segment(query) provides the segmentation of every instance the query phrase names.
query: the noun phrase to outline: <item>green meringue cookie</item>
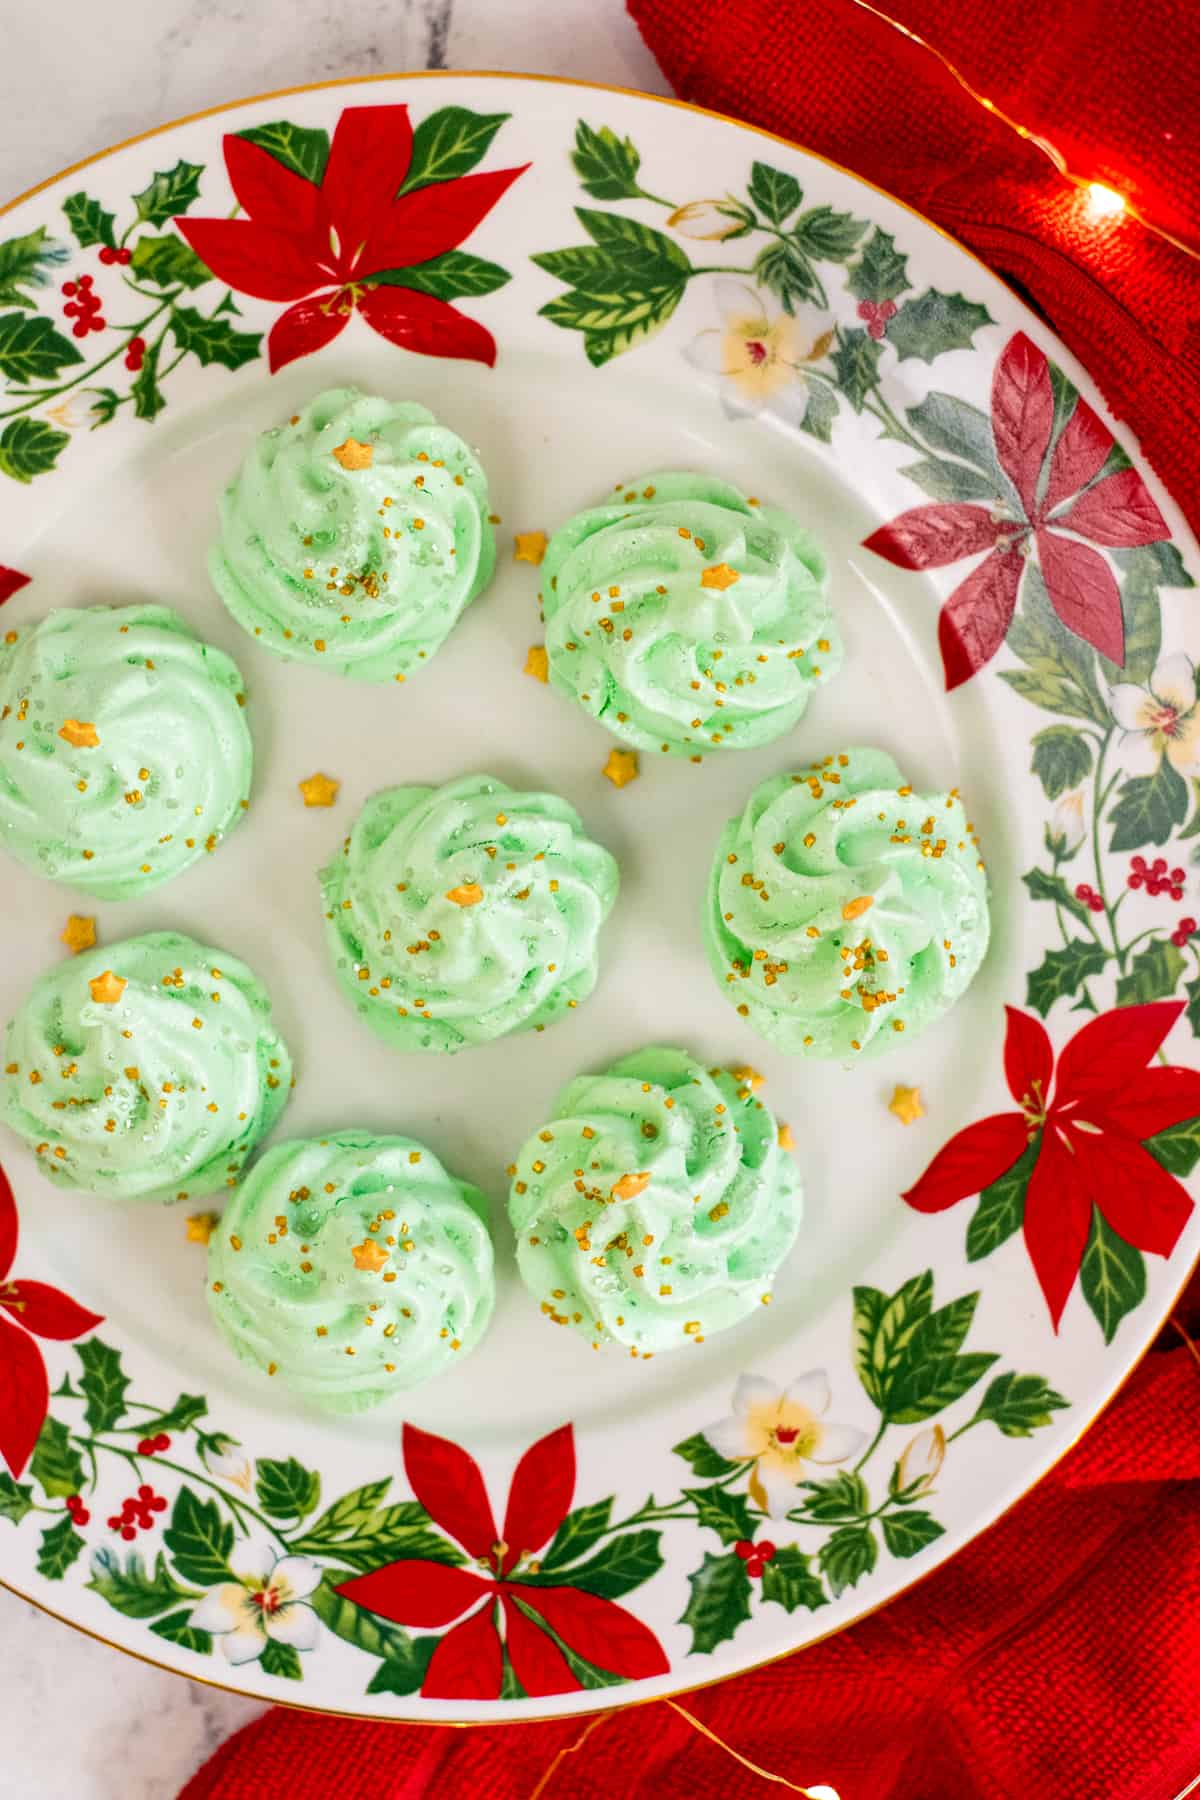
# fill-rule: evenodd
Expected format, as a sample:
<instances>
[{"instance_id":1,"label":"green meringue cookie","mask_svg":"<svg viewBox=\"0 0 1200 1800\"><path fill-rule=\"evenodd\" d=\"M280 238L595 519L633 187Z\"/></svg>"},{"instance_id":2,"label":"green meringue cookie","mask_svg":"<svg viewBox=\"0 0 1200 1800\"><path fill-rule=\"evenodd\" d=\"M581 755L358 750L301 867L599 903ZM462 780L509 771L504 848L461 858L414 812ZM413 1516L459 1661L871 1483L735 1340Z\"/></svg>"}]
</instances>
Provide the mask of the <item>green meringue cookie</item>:
<instances>
[{"instance_id":1,"label":"green meringue cookie","mask_svg":"<svg viewBox=\"0 0 1200 1800\"><path fill-rule=\"evenodd\" d=\"M703 1066L679 1049L647 1048L623 1058L604 1074L578 1077L566 1086L546 1127L531 1136L518 1156L508 1204L521 1274L547 1316L598 1344L612 1339L643 1355L676 1349L733 1325L767 1300L777 1270L795 1240L802 1214L802 1188L794 1162L780 1147L777 1120L753 1092L758 1080Z\"/></svg>"},{"instance_id":2,"label":"green meringue cookie","mask_svg":"<svg viewBox=\"0 0 1200 1800\"><path fill-rule=\"evenodd\" d=\"M269 998L251 969L227 952L209 948L177 932L147 933L70 958L41 975L6 1032L0 1115L37 1153L42 1172L62 1186L117 1200L194 1198L234 1184L245 1157L281 1114L291 1087L291 1059L273 1024Z\"/></svg>"},{"instance_id":3,"label":"green meringue cookie","mask_svg":"<svg viewBox=\"0 0 1200 1800\"><path fill-rule=\"evenodd\" d=\"M284 657L308 661L342 674L372 681L402 680L438 649L461 614L490 581L496 559L486 477L474 453L423 406L365 395L354 389L334 389L320 395L292 420L261 434L220 500L220 535L208 559L212 581L235 619L266 647Z\"/></svg>"},{"instance_id":4,"label":"green meringue cookie","mask_svg":"<svg viewBox=\"0 0 1200 1800\"><path fill-rule=\"evenodd\" d=\"M493 1252L483 1194L447 1171L432 1152L410 1138L347 1130L323 1138L282 1142L257 1161L234 1195L209 1243L209 1302L215 1321L236 1354L311 1402L345 1412L359 1412L437 1375L474 1349L486 1330L494 1302Z\"/></svg>"},{"instance_id":5,"label":"green meringue cookie","mask_svg":"<svg viewBox=\"0 0 1200 1800\"><path fill-rule=\"evenodd\" d=\"M53 611L0 647L0 841L30 869L105 899L131 898L163 883L212 850L240 819L250 792L253 752L245 715L243 678L230 658L197 638L175 612L157 605L99 606Z\"/></svg>"},{"instance_id":6,"label":"green meringue cookie","mask_svg":"<svg viewBox=\"0 0 1200 1800\"><path fill-rule=\"evenodd\" d=\"M552 1022L592 991L597 977L598 933L613 904L620 879L614 857L587 837L575 810L555 795L518 791L487 775L470 775L437 787L398 785L368 799L338 855L320 874L328 938L338 981L362 1017L385 1039L400 1049L449 1052Z\"/></svg>"},{"instance_id":7,"label":"green meringue cookie","mask_svg":"<svg viewBox=\"0 0 1200 1800\"><path fill-rule=\"evenodd\" d=\"M706 948L722 992L763 1036L790 1052L824 1060L880 1054L912 1038L944 1014L965 991L980 967L990 938L987 881L975 837L956 792L916 795L888 754L858 747L812 764L802 774L773 776L755 790L740 817L727 823L714 861L704 913Z\"/></svg>"},{"instance_id":8,"label":"green meringue cookie","mask_svg":"<svg viewBox=\"0 0 1200 1800\"><path fill-rule=\"evenodd\" d=\"M827 561L813 536L781 510L753 503L727 482L699 474L665 472L621 484L610 501L575 515L551 538L542 567L542 594L550 681L620 737L642 749L693 755L762 745L791 729L804 712L813 689L838 673L844 652L827 593Z\"/></svg>"}]
</instances>

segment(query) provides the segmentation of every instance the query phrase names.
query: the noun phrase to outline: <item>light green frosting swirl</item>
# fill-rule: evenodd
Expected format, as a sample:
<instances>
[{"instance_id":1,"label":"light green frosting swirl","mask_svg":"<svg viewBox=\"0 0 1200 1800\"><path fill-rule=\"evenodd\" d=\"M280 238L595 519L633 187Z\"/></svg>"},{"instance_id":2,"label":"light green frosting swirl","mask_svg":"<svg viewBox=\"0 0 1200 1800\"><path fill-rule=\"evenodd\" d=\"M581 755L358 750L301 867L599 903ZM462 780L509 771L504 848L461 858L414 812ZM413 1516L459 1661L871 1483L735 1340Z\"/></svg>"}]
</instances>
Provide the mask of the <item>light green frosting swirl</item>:
<instances>
[{"instance_id":1,"label":"light green frosting swirl","mask_svg":"<svg viewBox=\"0 0 1200 1800\"><path fill-rule=\"evenodd\" d=\"M736 1323L763 1303L796 1235L802 1214L802 1187L794 1164L778 1143L778 1126L770 1110L728 1071L706 1068L678 1049L646 1048L619 1061L605 1074L575 1078L562 1092L550 1122L526 1142L517 1160L508 1204L522 1277L548 1317L597 1343L613 1339L643 1354L676 1349Z\"/></svg>"},{"instance_id":2,"label":"light green frosting swirl","mask_svg":"<svg viewBox=\"0 0 1200 1800\"><path fill-rule=\"evenodd\" d=\"M448 1172L432 1152L410 1138L347 1130L320 1140L295 1140L276 1145L257 1161L227 1207L209 1245L209 1300L215 1322L236 1353L311 1402L342 1411L358 1412L440 1373L472 1350L484 1335L494 1302L493 1254L484 1195Z\"/></svg>"},{"instance_id":3,"label":"light green frosting swirl","mask_svg":"<svg viewBox=\"0 0 1200 1800\"><path fill-rule=\"evenodd\" d=\"M236 665L219 650L198 640L178 614L159 605L53 611L0 648L0 842L34 871L108 900L136 896L171 878L212 849L240 818L250 792L253 751L243 707L245 686ZM89 725L97 743L73 743L59 734Z\"/></svg>"},{"instance_id":4,"label":"light green frosting swirl","mask_svg":"<svg viewBox=\"0 0 1200 1800\"><path fill-rule=\"evenodd\" d=\"M754 791L742 815L725 826L710 879L704 918L708 957L724 994L762 1035L789 1052L827 1060L881 1053L911 1039L948 1010L967 988L982 962L990 938L987 884L979 848L956 793L915 794L889 755L860 747L813 764L801 774L771 777Z\"/></svg>"},{"instance_id":5,"label":"light green frosting swirl","mask_svg":"<svg viewBox=\"0 0 1200 1800\"><path fill-rule=\"evenodd\" d=\"M550 681L620 737L641 748L690 755L762 745L792 728L803 714L813 689L838 673L844 650L828 599L826 559L812 535L779 509L752 504L732 485L705 475L653 473L621 486L608 502L573 516L552 538L544 558L542 594Z\"/></svg>"},{"instance_id":6,"label":"light green frosting swirl","mask_svg":"<svg viewBox=\"0 0 1200 1800\"><path fill-rule=\"evenodd\" d=\"M290 1055L274 1028L268 996L252 971L237 959L176 932L147 933L67 959L41 976L7 1029L0 1115L37 1153L42 1172L62 1186L118 1200L194 1198L234 1184L247 1154L276 1121L290 1093ZM127 984L112 1004L95 997L90 984L110 971Z\"/></svg>"},{"instance_id":7,"label":"light green frosting swirl","mask_svg":"<svg viewBox=\"0 0 1200 1800\"><path fill-rule=\"evenodd\" d=\"M598 933L614 902L619 880L616 859L586 836L575 810L555 795L518 791L487 775L471 775L436 788L399 785L369 798L339 853L320 875L335 975L363 1019L399 1049L449 1052L552 1022L591 992L597 978Z\"/></svg>"},{"instance_id":8,"label":"light green frosting swirl","mask_svg":"<svg viewBox=\"0 0 1200 1800\"><path fill-rule=\"evenodd\" d=\"M266 647L285 657L314 662L337 673L375 681L401 679L437 650L463 611L489 582L496 559L486 476L468 446L422 406L340 389L319 394L294 420L261 434L220 500L220 536L208 559L212 581L234 617ZM334 452L348 445L369 449L369 467L346 467Z\"/></svg>"}]
</instances>

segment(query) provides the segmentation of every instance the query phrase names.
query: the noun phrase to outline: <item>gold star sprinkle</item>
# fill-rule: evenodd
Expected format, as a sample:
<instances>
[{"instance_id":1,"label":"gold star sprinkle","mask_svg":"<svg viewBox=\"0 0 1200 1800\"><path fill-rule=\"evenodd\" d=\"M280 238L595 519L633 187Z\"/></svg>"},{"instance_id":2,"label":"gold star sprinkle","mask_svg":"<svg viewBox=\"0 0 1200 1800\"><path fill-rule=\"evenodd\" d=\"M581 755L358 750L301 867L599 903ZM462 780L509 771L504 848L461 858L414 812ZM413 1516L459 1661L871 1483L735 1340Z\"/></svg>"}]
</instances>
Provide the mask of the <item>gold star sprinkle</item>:
<instances>
[{"instance_id":1,"label":"gold star sprinkle","mask_svg":"<svg viewBox=\"0 0 1200 1800\"><path fill-rule=\"evenodd\" d=\"M98 747L100 740L95 725L90 722L83 722L73 719L67 719L60 728L58 736L74 747Z\"/></svg>"},{"instance_id":2,"label":"gold star sprinkle","mask_svg":"<svg viewBox=\"0 0 1200 1800\"><path fill-rule=\"evenodd\" d=\"M376 1243L368 1239L353 1247L351 1253L354 1264L357 1269L369 1272L378 1272L389 1259L389 1252Z\"/></svg>"},{"instance_id":3,"label":"gold star sprinkle","mask_svg":"<svg viewBox=\"0 0 1200 1800\"><path fill-rule=\"evenodd\" d=\"M725 591L740 579L739 573L723 562L704 568L701 577L701 585L706 588Z\"/></svg>"},{"instance_id":4,"label":"gold star sprinkle","mask_svg":"<svg viewBox=\"0 0 1200 1800\"><path fill-rule=\"evenodd\" d=\"M371 468L373 460L373 448L370 444L362 443L350 436L340 445L333 449L332 454L342 467L348 471L356 471Z\"/></svg>"},{"instance_id":5,"label":"gold star sprinkle","mask_svg":"<svg viewBox=\"0 0 1200 1800\"><path fill-rule=\"evenodd\" d=\"M842 909L842 919L848 922L859 918L871 908L874 902L873 896L861 895L847 902Z\"/></svg>"},{"instance_id":6,"label":"gold star sprinkle","mask_svg":"<svg viewBox=\"0 0 1200 1800\"><path fill-rule=\"evenodd\" d=\"M780 1123L778 1130L778 1142L781 1149L792 1152L795 1148L795 1140L790 1125L786 1123Z\"/></svg>"},{"instance_id":7,"label":"gold star sprinkle","mask_svg":"<svg viewBox=\"0 0 1200 1800\"><path fill-rule=\"evenodd\" d=\"M298 783L305 807L328 807L333 805L340 787L340 782L319 772Z\"/></svg>"},{"instance_id":8,"label":"gold star sprinkle","mask_svg":"<svg viewBox=\"0 0 1200 1800\"><path fill-rule=\"evenodd\" d=\"M61 940L74 955L94 947L96 943L96 925L94 917L88 916L70 915L61 934Z\"/></svg>"},{"instance_id":9,"label":"gold star sprinkle","mask_svg":"<svg viewBox=\"0 0 1200 1800\"><path fill-rule=\"evenodd\" d=\"M601 773L616 787L621 788L638 777L639 769L638 756L636 752L612 749Z\"/></svg>"},{"instance_id":10,"label":"gold star sprinkle","mask_svg":"<svg viewBox=\"0 0 1200 1800\"><path fill-rule=\"evenodd\" d=\"M477 883L471 882L462 884L448 891L445 897L458 907L471 907L481 902L484 897L483 889Z\"/></svg>"},{"instance_id":11,"label":"gold star sprinkle","mask_svg":"<svg viewBox=\"0 0 1200 1800\"><path fill-rule=\"evenodd\" d=\"M526 674L543 683L548 683L548 653L543 645L534 645L529 648L523 671Z\"/></svg>"},{"instance_id":12,"label":"gold star sprinkle","mask_svg":"<svg viewBox=\"0 0 1200 1800\"><path fill-rule=\"evenodd\" d=\"M107 969L97 977L89 981L89 986L92 997L96 1003L110 1005L117 1003L121 998L128 984L126 980Z\"/></svg>"},{"instance_id":13,"label":"gold star sprinkle","mask_svg":"<svg viewBox=\"0 0 1200 1800\"><path fill-rule=\"evenodd\" d=\"M649 1184L650 1176L648 1170L636 1173L629 1173L620 1178L611 1188L611 1194L613 1198L622 1200L633 1199L642 1193Z\"/></svg>"},{"instance_id":14,"label":"gold star sprinkle","mask_svg":"<svg viewBox=\"0 0 1200 1800\"><path fill-rule=\"evenodd\" d=\"M541 531L514 534L515 547L514 560L524 562L537 566L542 563L547 545L547 535Z\"/></svg>"},{"instance_id":15,"label":"gold star sprinkle","mask_svg":"<svg viewBox=\"0 0 1200 1800\"><path fill-rule=\"evenodd\" d=\"M214 1212L204 1212L189 1216L186 1220L186 1238L188 1242L207 1245L215 1228L219 1222L219 1216Z\"/></svg>"},{"instance_id":16,"label":"gold star sprinkle","mask_svg":"<svg viewBox=\"0 0 1200 1800\"><path fill-rule=\"evenodd\" d=\"M749 1088L752 1093L764 1084L766 1078L758 1071L747 1064L731 1070L734 1079L744 1086Z\"/></svg>"},{"instance_id":17,"label":"gold star sprinkle","mask_svg":"<svg viewBox=\"0 0 1200 1800\"><path fill-rule=\"evenodd\" d=\"M887 1109L906 1126L913 1124L926 1115L918 1088L896 1085Z\"/></svg>"}]
</instances>

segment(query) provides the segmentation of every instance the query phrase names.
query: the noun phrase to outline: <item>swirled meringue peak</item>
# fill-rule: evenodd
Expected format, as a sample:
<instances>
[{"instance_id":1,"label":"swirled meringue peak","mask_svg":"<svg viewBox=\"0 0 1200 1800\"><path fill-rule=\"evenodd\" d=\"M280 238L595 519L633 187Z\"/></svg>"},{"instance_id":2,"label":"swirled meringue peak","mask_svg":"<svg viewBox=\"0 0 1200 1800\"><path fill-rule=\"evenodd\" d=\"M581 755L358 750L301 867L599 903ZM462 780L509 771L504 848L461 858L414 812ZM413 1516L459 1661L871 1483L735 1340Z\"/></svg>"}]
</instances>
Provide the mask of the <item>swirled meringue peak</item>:
<instances>
[{"instance_id":1,"label":"swirled meringue peak","mask_svg":"<svg viewBox=\"0 0 1200 1800\"><path fill-rule=\"evenodd\" d=\"M233 661L197 638L177 614L159 605L56 610L0 643L0 842L34 871L108 900L133 897L173 877L216 846L240 818L250 792L253 752L245 717L243 680Z\"/></svg>"},{"instance_id":2,"label":"swirled meringue peak","mask_svg":"<svg viewBox=\"0 0 1200 1800\"><path fill-rule=\"evenodd\" d=\"M324 392L287 423L262 433L220 499L220 536L209 556L210 577L236 621L273 652L366 680L402 680L438 649L465 608L487 586L496 560L486 478L474 453L424 407L343 389Z\"/></svg>"},{"instance_id":3,"label":"swirled meringue peak","mask_svg":"<svg viewBox=\"0 0 1200 1800\"><path fill-rule=\"evenodd\" d=\"M615 858L585 835L578 813L555 795L518 791L487 775L471 775L439 787L397 786L369 798L338 855L320 874L328 937L338 980L364 1020L398 1049L451 1052L516 1031L543 1028L588 995L596 983L599 930L614 903L619 879Z\"/></svg>"},{"instance_id":4,"label":"swirled meringue peak","mask_svg":"<svg viewBox=\"0 0 1200 1800\"><path fill-rule=\"evenodd\" d=\"M209 1244L209 1301L216 1324L239 1357L272 1375L309 1401L341 1411L358 1412L440 1373L474 1349L487 1327L494 1300L493 1254L484 1195L447 1171L431 1151L405 1136L377 1137L363 1131L343 1131L324 1139L281 1142L255 1163L228 1206Z\"/></svg>"},{"instance_id":5,"label":"swirled meringue peak","mask_svg":"<svg viewBox=\"0 0 1200 1800\"><path fill-rule=\"evenodd\" d=\"M794 727L815 688L838 672L844 650L828 599L826 559L813 536L784 512L745 497L733 486L708 475L666 472L620 484L610 501L574 515L552 538L542 566L549 680L618 736L643 749L693 755L762 745Z\"/></svg>"},{"instance_id":6,"label":"swirled meringue peak","mask_svg":"<svg viewBox=\"0 0 1200 1800\"><path fill-rule=\"evenodd\" d=\"M780 1148L777 1121L754 1092L758 1077L705 1068L679 1049L647 1048L623 1058L602 1075L576 1077L562 1092L551 1120L528 1140L512 1167L509 1206L521 1274L547 1317L598 1344L614 1339L641 1355L676 1349L732 1325L768 1300L776 1271L795 1240L802 1213L802 1188L793 1159Z\"/></svg>"},{"instance_id":7,"label":"swirled meringue peak","mask_svg":"<svg viewBox=\"0 0 1200 1800\"><path fill-rule=\"evenodd\" d=\"M247 1154L278 1118L288 1098L292 1073L289 1055L273 1024L269 998L253 972L237 959L176 932L148 933L70 958L42 974L7 1029L0 1115L36 1151L42 1172L62 1186L117 1200L186 1199L234 1185Z\"/></svg>"},{"instance_id":8,"label":"swirled meringue peak","mask_svg":"<svg viewBox=\"0 0 1200 1800\"><path fill-rule=\"evenodd\" d=\"M725 827L711 874L704 918L707 951L723 993L761 1034L787 1051L824 1060L882 1053L911 1038L943 1015L963 993L981 965L989 940L988 886L976 839L956 791L917 795L888 754L860 748L823 758L799 774L772 777L755 789L742 814Z\"/></svg>"}]
</instances>

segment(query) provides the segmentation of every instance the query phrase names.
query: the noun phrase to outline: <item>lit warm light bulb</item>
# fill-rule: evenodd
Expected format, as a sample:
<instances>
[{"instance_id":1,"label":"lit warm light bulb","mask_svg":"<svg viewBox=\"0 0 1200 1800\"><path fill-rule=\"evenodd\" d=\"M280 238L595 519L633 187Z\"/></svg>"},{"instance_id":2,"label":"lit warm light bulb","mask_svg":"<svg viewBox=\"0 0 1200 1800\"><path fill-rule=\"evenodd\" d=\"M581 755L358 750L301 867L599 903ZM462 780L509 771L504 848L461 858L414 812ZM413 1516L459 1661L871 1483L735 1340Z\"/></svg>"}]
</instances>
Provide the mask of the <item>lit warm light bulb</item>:
<instances>
[{"instance_id":1,"label":"lit warm light bulb","mask_svg":"<svg viewBox=\"0 0 1200 1800\"><path fill-rule=\"evenodd\" d=\"M1115 218L1126 210L1126 200L1121 194L1101 183L1089 183L1086 188L1088 214L1094 219Z\"/></svg>"}]
</instances>

